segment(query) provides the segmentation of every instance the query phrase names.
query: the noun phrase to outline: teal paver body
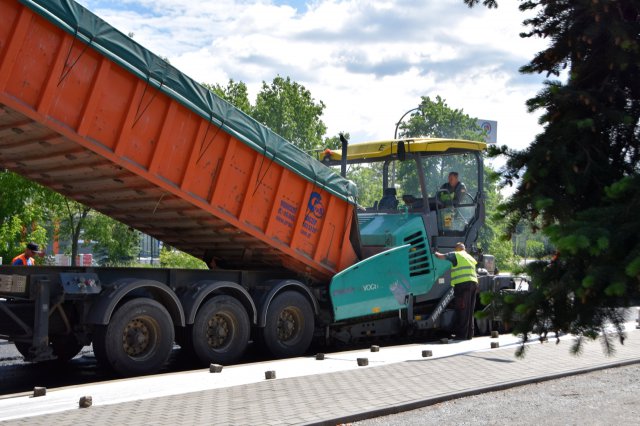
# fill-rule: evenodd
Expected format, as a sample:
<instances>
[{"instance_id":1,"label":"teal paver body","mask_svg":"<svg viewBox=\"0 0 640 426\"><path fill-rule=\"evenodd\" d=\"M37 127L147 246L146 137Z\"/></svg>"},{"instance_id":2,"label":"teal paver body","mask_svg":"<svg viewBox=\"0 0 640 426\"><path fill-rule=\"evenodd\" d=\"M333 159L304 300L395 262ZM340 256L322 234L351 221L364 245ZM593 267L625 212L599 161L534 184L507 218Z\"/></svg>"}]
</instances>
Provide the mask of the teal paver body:
<instances>
[{"instance_id":1,"label":"teal paver body","mask_svg":"<svg viewBox=\"0 0 640 426\"><path fill-rule=\"evenodd\" d=\"M433 256L421 214L381 214L359 215L360 229L363 246L380 248L381 252L353 265L334 276L330 284L330 293L336 321L395 311L407 307L408 295L418 296L428 294L437 280L451 267L450 263ZM434 299L442 294L436 293Z\"/></svg>"}]
</instances>

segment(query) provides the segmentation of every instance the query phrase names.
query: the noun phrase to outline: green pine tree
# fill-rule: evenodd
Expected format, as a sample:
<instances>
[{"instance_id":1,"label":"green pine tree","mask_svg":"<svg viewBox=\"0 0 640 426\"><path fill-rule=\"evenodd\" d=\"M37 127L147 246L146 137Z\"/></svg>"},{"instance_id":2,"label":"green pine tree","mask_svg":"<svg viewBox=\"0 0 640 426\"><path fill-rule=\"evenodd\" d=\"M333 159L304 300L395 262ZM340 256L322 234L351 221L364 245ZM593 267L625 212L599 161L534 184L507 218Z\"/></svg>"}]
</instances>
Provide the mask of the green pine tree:
<instances>
[{"instance_id":1,"label":"green pine tree","mask_svg":"<svg viewBox=\"0 0 640 426\"><path fill-rule=\"evenodd\" d=\"M540 123L545 127L527 149L518 152L504 147L496 151L509 159L503 172L504 183L518 185L515 194L501 206L502 217L513 231L521 220L537 223L559 251L558 259L548 265L538 263L531 268L535 290L523 297L510 296L505 302L506 316L515 320L515 332L524 334L525 340L534 329L573 333L579 336L573 350L579 353L583 340L601 335L607 352L612 352L614 343L609 334L602 334L607 324L614 324L620 343L624 340L620 308L640 301L640 166L640 82L640 3L636 0L522 0L520 10L537 11L535 17L524 21L529 30L522 37L545 37L550 44L520 70L524 73L540 73L554 77L528 104L530 111L544 111ZM496 1L484 0L484 4L490 7L496 6ZM480 0L464 0L471 6Z\"/></svg>"}]
</instances>

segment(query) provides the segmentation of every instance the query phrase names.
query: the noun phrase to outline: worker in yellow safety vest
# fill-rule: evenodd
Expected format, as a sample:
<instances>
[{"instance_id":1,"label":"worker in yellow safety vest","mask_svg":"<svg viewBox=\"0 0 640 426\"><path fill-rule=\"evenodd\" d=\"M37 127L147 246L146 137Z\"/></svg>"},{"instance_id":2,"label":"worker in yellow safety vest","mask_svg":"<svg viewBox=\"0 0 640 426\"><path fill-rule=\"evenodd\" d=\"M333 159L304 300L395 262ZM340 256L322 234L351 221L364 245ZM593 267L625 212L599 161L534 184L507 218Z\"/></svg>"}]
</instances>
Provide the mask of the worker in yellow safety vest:
<instances>
[{"instance_id":1,"label":"worker in yellow safety vest","mask_svg":"<svg viewBox=\"0 0 640 426\"><path fill-rule=\"evenodd\" d=\"M474 313L478 283L476 268L477 261L471 255L466 252L465 246L462 242L458 242L455 247L455 251L443 254L436 251L435 254L440 259L447 260L452 263L451 276L451 284L454 288L455 323L454 330L455 339L468 340L473 339L474 331Z\"/></svg>"},{"instance_id":2,"label":"worker in yellow safety vest","mask_svg":"<svg viewBox=\"0 0 640 426\"><path fill-rule=\"evenodd\" d=\"M31 266L35 265L34 255L40 253L40 250L38 245L32 242L31 242L26 245L25 252L13 258L11 265L18 266Z\"/></svg>"}]
</instances>

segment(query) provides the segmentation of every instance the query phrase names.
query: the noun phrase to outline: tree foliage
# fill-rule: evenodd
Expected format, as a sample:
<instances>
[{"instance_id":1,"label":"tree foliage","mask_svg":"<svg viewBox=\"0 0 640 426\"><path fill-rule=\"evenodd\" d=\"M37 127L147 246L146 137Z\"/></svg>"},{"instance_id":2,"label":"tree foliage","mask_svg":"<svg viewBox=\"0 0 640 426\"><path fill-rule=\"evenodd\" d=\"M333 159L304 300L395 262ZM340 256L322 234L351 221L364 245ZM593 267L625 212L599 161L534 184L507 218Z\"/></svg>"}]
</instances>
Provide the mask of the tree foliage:
<instances>
[{"instance_id":1,"label":"tree foliage","mask_svg":"<svg viewBox=\"0 0 640 426\"><path fill-rule=\"evenodd\" d=\"M131 258L138 246L139 233L135 233L135 237L124 231L127 227L51 190L9 171L0 171L0 254L5 264L24 250L26 243L32 241L44 247L53 239L55 232L61 244L69 243L69 252L73 266L79 251L81 238L93 239L99 253L106 257L107 261L114 264Z\"/></svg>"},{"instance_id":2,"label":"tree foliage","mask_svg":"<svg viewBox=\"0 0 640 426\"><path fill-rule=\"evenodd\" d=\"M350 165L347 172L347 177L356 184L358 191L358 204L364 207L371 207L382 197L383 187L382 183L383 167L382 163L370 163L372 164Z\"/></svg>"},{"instance_id":3,"label":"tree foliage","mask_svg":"<svg viewBox=\"0 0 640 426\"><path fill-rule=\"evenodd\" d=\"M448 106L445 100L438 96L433 100L426 96L423 96L416 112L412 113L409 120L400 124L399 127L400 131L399 135L405 137L427 137L450 138L483 141L484 132L479 128L476 119L472 118L461 109L454 109Z\"/></svg>"},{"instance_id":4,"label":"tree foliage","mask_svg":"<svg viewBox=\"0 0 640 426\"><path fill-rule=\"evenodd\" d=\"M539 224L560 252L559 258L550 265L537 265L531 268L535 289L525 297L512 297L505 301L506 313L517 319L515 332L524 334L526 340L532 330L543 329L573 333L578 336L574 350L578 353L583 340L602 334L607 351L613 350L611 338L603 333L609 322L619 331L618 340L623 342L622 319L617 309L638 301L640 294L640 218L640 125L640 60L640 4L635 0L606 1L528 0L521 2L520 10L537 12L535 17L524 21L528 28L522 37L547 37L549 45L520 70L524 73L540 73L562 79L546 81L544 88L527 103L531 111L542 111L541 123L545 128L526 150L518 151L503 147L496 152L507 156L507 164L502 172L504 183L518 185L515 194L501 206L501 213L512 231L522 219ZM478 1L464 0L471 5Z\"/></svg>"},{"instance_id":5,"label":"tree foliage","mask_svg":"<svg viewBox=\"0 0 640 426\"><path fill-rule=\"evenodd\" d=\"M322 147L324 137L327 128L321 119L325 106L322 101L316 102L309 91L305 87L289 78L283 78L277 75L270 85L263 81L262 90L258 93L252 115L259 121L269 127L284 138L305 151L309 152Z\"/></svg>"},{"instance_id":6,"label":"tree foliage","mask_svg":"<svg viewBox=\"0 0 640 426\"><path fill-rule=\"evenodd\" d=\"M188 254L165 245L162 248L160 252L160 266L166 268L203 269L208 269L207 265L201 260Z\"/></svg>"},{"instance_id":7,"label":"tree foliage","mask_svg":"<svg viewBox=\"0 0 640 426\"><path fill-rule=\"evenodd\" d=\"M238 108L250 116L252 112L252 107L249 100L247 87L245 83L240 81L238 83L231 78L225 87L217 83L212 85L204 83L203 86Z\"/></svg>"},{"instance_id":8,"label":"tree foliage","mask_svg":"<svg viewBox=\"0 0 640 426\"><path fill-rule=\"evenodd\" d=\"M486 217L484 226L481 228L478 237L478 247L485 253L493 255L495 258L496 266L499 271L515 271L517 267L516 258L514 255L514 249L505 224L497 214L497 208L505 199L499 191L498 184L499 175L489 167L485 166L484 174L485 194L485 203Z\"/></svg>"},{"instance_id":9,"label":"tree foliage","mask_svg":"<svg viewBox=\"0 0 640 426\"><path fill-rule=\"evenodd\" d=\"M141 233L109 217L97 212L93 211L87 218L84 225L84 241L86 246L92 244L94 255L102 266L129 266L139 254Z\"/></svg>"},{"instance_id":10,"label":"tree foliage","mask_svg":"<svg viewBox=\"0 0 640 426\"><path fill-rule=\"evenodd\" d=\"M46 190L40 186L33 183L14 173L4 170L0 170L0 255L3 259L3 264L8 264L12 258L24 251L27 242L34 242L44 247L47 241L47 232L43 225L47 219L47 211L40 206L44 204L46 197Z\"/></svg>"},{"instance_id":11,"label":"tree foliage","mask_svg":"<svg viewBox=\"0 0 640 426\"><path fill-rule=\"evenodd\" d=\"M350 134L347 132L339 132L337 135L325 138L323 143L322 148L335 149L340 149L342 148L342 144L340 138L340 134L342 134L349 142L350 138Z\"/></svg>"},{"instance_id":12,"label":"tree foliage","mask_svg":"<svg viewBox=\"0 0 640 426\"><path fill-rule=\"evenodd\" d=\"M287 77L276 76L270 84L263 81L262 86L256 97L254 105L249 101L247 86L244 82L236 82L231 78L225 87L218 84L202 84L208 89L237 107L250 116L271 129L278 134L304 151L309 152L323 148L323 139L327 129L321 118L325 108L324 102L313 99L310 91L300 84ZM326 138L327 142L333 144L340 139L336 138Z\"/></svg>"},{"instance_id":13,"label":"tree foliage","mask_svg":"<svg viewBox=\"0 0 640 426\"><path fill-rule=\"evenodd\" d=\"M86 206L67 198L60 194L48 190L46 195L47 201L46 207L50 212L50 216L53 222L59 223L59 228L58 237L66 239L70 242L70 254L72 267L76 265L76 258L79 252L79 242L85 221L91 209Z\"/></svg>"}]
</instances>

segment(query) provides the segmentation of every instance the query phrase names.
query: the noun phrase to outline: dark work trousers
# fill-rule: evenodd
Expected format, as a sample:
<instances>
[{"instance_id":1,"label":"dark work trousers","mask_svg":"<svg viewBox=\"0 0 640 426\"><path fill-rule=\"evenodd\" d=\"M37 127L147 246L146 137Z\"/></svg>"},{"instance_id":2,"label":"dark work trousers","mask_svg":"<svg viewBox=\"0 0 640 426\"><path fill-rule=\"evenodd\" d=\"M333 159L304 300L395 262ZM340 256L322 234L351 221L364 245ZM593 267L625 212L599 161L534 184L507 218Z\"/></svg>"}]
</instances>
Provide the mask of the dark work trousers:
<instances>
[{"instance_id":1,"label":"dark work trousers","mask_svg":"<svg viewBox=\"0 0 640 426\"><path fill-rule=\"evenodd\" d=\"M478 285L474 282L469 281L454 285L455 328L454 326L454 333L457 339L468 340L473 338L474 334L474 312Z\"/></svg>"}]
</instances>

